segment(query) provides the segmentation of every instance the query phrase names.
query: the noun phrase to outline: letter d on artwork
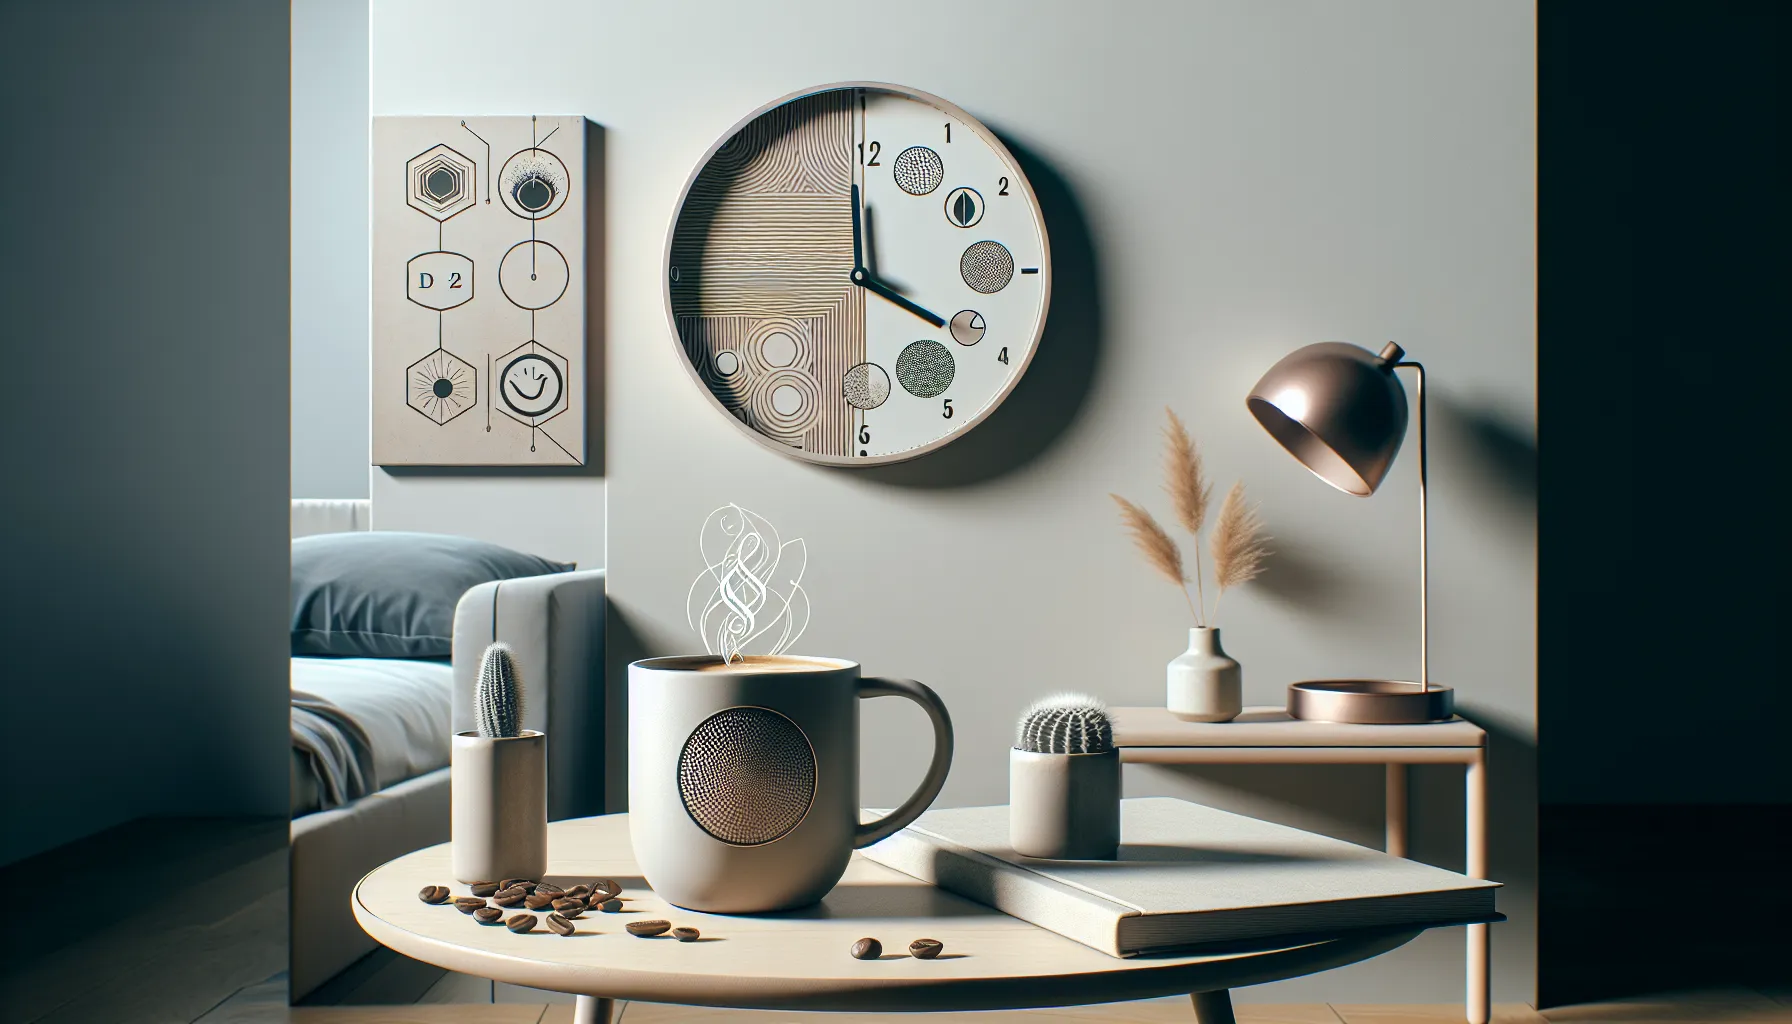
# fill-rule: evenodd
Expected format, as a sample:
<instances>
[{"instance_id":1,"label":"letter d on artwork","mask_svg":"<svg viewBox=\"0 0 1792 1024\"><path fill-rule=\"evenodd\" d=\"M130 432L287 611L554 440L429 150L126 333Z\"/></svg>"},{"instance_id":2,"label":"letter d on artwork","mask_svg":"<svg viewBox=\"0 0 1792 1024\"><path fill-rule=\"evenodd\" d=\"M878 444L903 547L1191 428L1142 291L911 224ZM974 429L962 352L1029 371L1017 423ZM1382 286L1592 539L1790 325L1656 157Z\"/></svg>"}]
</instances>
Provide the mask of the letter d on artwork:
<instances>
[{"instance_id":1,"label":"letter d on artwork","mask_svg":"<svg viewBox=\"0 0 1792 1024\"><path fill-rule=\"evenodd\" d=\"M433 286L433 275L428 272L419 272L419 282L418 287L421 289L426 289Z\"/></svg>"}]
</instances>

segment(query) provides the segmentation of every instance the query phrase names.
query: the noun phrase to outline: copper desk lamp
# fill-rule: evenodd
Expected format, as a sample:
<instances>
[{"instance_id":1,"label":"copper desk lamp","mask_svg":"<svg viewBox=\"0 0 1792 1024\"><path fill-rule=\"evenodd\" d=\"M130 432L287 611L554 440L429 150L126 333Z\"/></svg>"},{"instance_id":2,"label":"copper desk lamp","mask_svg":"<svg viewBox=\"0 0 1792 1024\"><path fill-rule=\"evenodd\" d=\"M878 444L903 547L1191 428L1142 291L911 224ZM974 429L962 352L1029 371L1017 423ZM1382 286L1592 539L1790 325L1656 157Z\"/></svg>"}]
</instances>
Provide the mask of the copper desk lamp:
<instances>
[{"instance_id":1,"label":"copper desk lamp","mask_svg":"<svg viewBox=\"0 0 1792 1024\"><path fill-rule=\"evenodd\" d=\"M1408 427L1408 397L1394 370L1407 367L1415 372L1418 410L1419 546L1421 644L1419 681L1354 679L1301 681L1290 685L1288 713L1298 719L1367 724L1411 724L1449 719L1453 712L1453 689L1431 685L1428 670L1428 545L1425 374L1422 364L1404 359L1404 349L1390 341L1377 355L1350 343L1326 342L1306 346L1282 358L1262 377L1246 400L1249 410L1270 435L1319 478L1346 493L1367 498L1376 491L1398 452Z\"/></svg>"}]
</instances>

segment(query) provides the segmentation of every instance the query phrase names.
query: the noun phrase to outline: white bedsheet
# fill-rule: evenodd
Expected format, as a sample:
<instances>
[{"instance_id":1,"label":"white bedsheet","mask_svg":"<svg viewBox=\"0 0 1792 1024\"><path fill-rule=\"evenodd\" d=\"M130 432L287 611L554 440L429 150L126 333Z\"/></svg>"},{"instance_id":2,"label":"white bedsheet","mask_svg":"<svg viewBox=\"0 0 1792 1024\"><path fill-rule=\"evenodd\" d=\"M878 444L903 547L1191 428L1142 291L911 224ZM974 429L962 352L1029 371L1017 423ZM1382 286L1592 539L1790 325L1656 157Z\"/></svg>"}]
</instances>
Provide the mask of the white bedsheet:
<instances>
[{"instance_id":1,"label":"white bedsheet","mask_svg":"<svg viewBox=\"0 0 1792 1024\"><path fill-rule=\"evenodd\" d=\"M357 757L356 769L368 793L446 766L449 761L453 672L449 662L396 659L338 658L293 658L291 686L297 703L300 693L326 702L364 734L365 742L345 729L334 746ZM325 794L329 786L320 779L310 759L294 751L293 808L294 815L332 804ZM306 715L306 729L330 728L329 716Z\"/></svg>"}]
</instances>

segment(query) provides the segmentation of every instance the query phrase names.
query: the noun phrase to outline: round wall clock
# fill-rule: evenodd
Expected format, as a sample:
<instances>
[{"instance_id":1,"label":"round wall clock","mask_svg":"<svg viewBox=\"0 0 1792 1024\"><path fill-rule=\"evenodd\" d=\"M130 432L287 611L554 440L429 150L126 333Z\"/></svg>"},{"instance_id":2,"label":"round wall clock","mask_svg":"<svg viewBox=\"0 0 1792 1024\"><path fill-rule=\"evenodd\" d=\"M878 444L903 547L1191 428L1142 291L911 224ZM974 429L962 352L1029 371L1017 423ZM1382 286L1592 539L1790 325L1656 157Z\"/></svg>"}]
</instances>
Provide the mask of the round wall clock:
<instances>
[{"instance_id":1,"label":"round wall clock","mask_svg":"<svg viewBox=\"0 0 1792 1024\"><path fill-rule=\"evenodd\" d=\"M1034 356L1048 311L1051 270L1047 234L1035 194L1011 154L982 123L941 98L891 85L852 83L795 93L750 115L709 150L686 185L668 239L665 272L667 307L686 367L718 406L761 443L808 461L836 465L875 465L907 460L942 447L983 421L1009 394Z\"/></svg>"}]
</instances>

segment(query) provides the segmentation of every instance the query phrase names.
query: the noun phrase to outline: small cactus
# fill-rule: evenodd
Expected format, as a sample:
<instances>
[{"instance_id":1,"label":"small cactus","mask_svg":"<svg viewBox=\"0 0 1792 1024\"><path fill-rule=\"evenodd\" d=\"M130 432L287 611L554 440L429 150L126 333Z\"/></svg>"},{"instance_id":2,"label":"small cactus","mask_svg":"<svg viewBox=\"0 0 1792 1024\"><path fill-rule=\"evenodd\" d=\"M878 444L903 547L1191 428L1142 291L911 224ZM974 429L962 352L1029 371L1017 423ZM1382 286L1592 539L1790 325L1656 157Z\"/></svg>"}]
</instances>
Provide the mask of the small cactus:
<instances>
[{"instance_id":1,"label":"small cactus","mask_svg":"<svg viewBox=\"0 0 1792 1024\"><path fill-rule=\"evenodd\" d=\"M512 648L504 642L490 644L482 656L476 698L479 735L486 738L513 738L521 735L523 711L523 692Z\"/></svg>"},{"instance_id":2,"label":"small cactus","mask_svg":"<svg viewBox=\"0 0 1792 1024\"><path fill-rule=\"evenodd\" d=\"M1110 752L1114 749L1112 730L1105 704L1096 698L1080 693L1063 693L1044 698L1028 708L1018 723L1016 746L1022 750L1037 753L1089 754Z\"/></svg>"}]
</instances>

